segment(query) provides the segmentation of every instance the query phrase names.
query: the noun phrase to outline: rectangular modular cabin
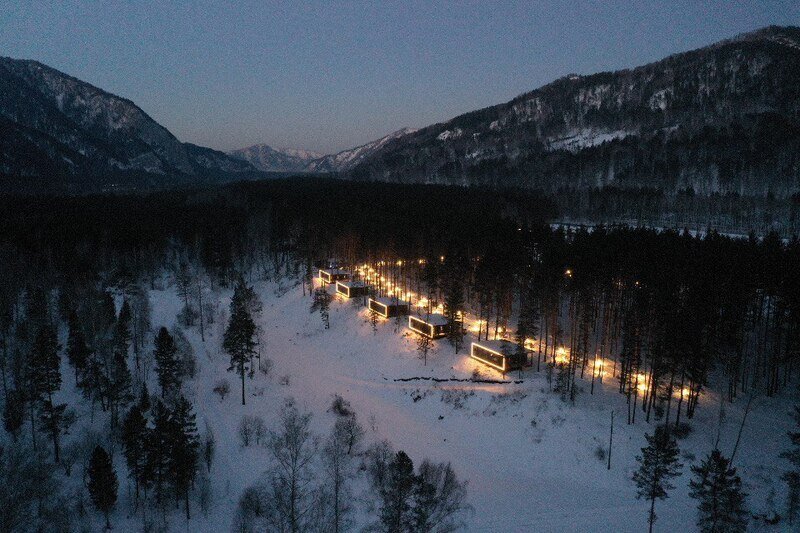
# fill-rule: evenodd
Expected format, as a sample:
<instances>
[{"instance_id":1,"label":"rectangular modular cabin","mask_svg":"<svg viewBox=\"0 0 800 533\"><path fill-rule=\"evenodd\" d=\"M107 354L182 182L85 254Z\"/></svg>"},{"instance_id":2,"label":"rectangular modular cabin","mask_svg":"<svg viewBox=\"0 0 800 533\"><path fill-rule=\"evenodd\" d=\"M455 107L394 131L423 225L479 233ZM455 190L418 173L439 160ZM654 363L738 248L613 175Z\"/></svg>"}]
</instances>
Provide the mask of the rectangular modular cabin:
<instances>
[{"instance_id":1,"label":"rectangular modular cabin","mask_svg":"<svg viewBox=\"0 0 800 533\"><path fill-rule=\"evenodd\" d=\"M408 302L400 299L388 297L379 297L377 298L370 298L368 304L369 309L386 318L402 315L408 315L410 307Z\"/></svg>"},{"instance_id":2,"label":"rectangular modular cabin","mask_svg":"<svg viewBox=\"0 0 800 533\"><path fill-rule=\"evenodd\" d=\"M519 356L517 352L518 346L510 341L504 340L486 340L482 341L471 342L471 347L470 356L475 359L504 373L504 375L507 371L520 369L525 364L525 358Z\"/></svg>"},{"instance_id":3,"label":"rectangular modular cabin","mask_svg":"<svg viewBox=\"0 0 800 533\"><path fill-rule=\"evenodd\" d=\"M446 336L450 331L450 325L445 315L434 313L429 315L415 316L409 316L409 321L408 328L418 333L426 336L432 339L436 339Z\"/></svg>"},{"instance_id":4,"label":"rectangular modular cabin","mask_svg":"<svg viewBox=\"0 0 800 533\"><path fill-rule=\"evenodd\" d=\"M348 272L340 269L334 268L330 268L326 269L319 269L319 277L321 281L328 284L332 284L338 281L345 281L350 279L350 276Z\"/></svg>"},{"instance_id":5,"label":"rectangular modular cabin","mask_svg":"<svg viewBox=\"0 0 800 533\"><path fill-rule=\"evenodd\" d=\"M361 281L336 281L336 292L341 295L347 298L358 297L367 295L369 291L369 286L365 283Z\"/></svg>"}]
</instances>

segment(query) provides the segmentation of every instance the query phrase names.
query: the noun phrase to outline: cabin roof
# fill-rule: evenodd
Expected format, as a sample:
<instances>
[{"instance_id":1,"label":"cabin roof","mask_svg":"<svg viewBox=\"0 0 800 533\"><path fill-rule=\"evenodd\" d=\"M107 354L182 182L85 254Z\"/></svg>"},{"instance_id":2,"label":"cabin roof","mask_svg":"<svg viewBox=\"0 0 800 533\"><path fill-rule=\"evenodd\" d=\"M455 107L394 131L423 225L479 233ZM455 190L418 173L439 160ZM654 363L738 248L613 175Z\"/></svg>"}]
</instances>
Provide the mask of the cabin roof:
<instances>
[{"instance_id":1,"label":"cabin roof","mask_svg":"<svg viewBox=\"0 0 800 533\"><path fill-rule=\"evenodd\" d=\"M437 313L433 313L429 315L415 315L412 317L434 326L443 326L449 323L448 319L444 315Z\"/></svg>"},{"instance_id":2,"label":"cabin roof","mask_svg":"<svg viewBox=\"0 0 800 533\"><path fill-rule=\"evenodd\" d=\"M387 306L401 305L399 306L408 305L408 302L404 300L398 299L391 297L377 297L372 300L383 305Z\"/></svg>"},{"instance_id":3,"label":"cabin roof","mask_svg":"<svg viewBox=\"0 0 800 533\"><path fill-rule=\"evenodd\" d=\"M337 283L343 286L347 287L351 289L356 288L361 288L369 286L364 282L359 280L355 280L357 281L338 281Z\"/></svg>"},{"instance_id":4,"label":"cabin roof","mask_svg":"<svg viewBox=\"0 0 800 533\"><path fill-rule=\"evenodd\" d=\"M331 275L350 274L345 270L337 268L322 268L321 271L327 273Z\"/></svg>"},{"instance_id":5,"label":"cabin roof","mask_svg":"<svg viewBox=\"0 0 800 533\"><path fill-rule=\"evenodd\" d=\"M501 353L502 353L505 346L505 348L509 354L513 354L517 347L517 345L507 340L503 339L498 339L496 340L489 340L473 341L473 344L482 347Z\"/></svg>"}]
</instances>

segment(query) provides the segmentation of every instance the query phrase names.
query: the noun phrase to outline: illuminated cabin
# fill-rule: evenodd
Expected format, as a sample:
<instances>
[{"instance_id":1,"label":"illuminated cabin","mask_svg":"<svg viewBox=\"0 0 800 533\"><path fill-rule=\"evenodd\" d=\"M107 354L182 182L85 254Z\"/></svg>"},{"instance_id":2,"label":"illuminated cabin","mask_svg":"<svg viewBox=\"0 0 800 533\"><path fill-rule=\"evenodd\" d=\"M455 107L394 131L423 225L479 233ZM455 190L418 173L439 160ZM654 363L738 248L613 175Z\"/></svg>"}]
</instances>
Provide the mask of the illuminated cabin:
<instances>
[{"instance_id":1,"label":"illuminated cabin","mask_svg":"<svg viewBox=\"0 0 800 533\"><path fill-rule=\"evenodd\" d=\"M335 283L338 281L346 281L350 279L350 276L348 272L337 268L329 268L325 269L319 269L319 277L324 283L331 284Z\"/></svg>"},{"instance_id":2,"label":"illuminated cabin","mask_svg":"<svg viewBox=\"0 0 800 533\"><path fill-rule=\"evenodd\" d=\"M408 328L418 333L433 339L444 337L450 332L450 325L448 320L444 315L437 313L420 316L409 316L409 321Z\"/></svg>"},{"instance_id":3,"label":"illuminated cabin","mask_svg":"<svg viewBox=\"0 0 800 533\"><path fill-rule=\"evenodd\" d=\"M367 295L370 287L365 283L361 281L336 281L336 292L341 295L347 298L358 297Z\"/></svg>"},{"instance_id":4,"label":"illuminated cabin","mask_svg":"<svg viewBox=\"0 0 800 533\"><path fill-rule=\"evenodd\" d=\"M511 370L516 370L522 367L525 362L525 358L518 355L517 350L517 345L507 340L485 340L471 343L470 356L475 359L504 373Z\"/></svg>"},{"instance_id":5,"label":"illuminated cabin","mask_svg":"<svg viewBox=\"0 0 800 533\"><path fill-rule=\"evenodd\" d=\"M386 318L409 314L410 307L408 302L400 299L389 297L379 297L375 298L370 298L368 304L369 309Z\"/></svg>"}]
</instances>

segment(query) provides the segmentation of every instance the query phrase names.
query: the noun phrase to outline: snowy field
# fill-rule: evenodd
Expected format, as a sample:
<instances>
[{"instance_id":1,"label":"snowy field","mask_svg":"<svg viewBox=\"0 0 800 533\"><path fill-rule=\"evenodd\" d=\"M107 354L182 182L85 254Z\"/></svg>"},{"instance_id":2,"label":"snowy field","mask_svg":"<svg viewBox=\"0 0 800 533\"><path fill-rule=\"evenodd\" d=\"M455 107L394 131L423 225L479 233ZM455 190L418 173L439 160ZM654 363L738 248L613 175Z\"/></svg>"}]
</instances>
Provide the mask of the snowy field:
<instances>
[{"instance_id":1,"label":"snowy field","mask_svg":"<svg viewBox=\"0 0 800 533\"><path fill-rule=\"evenodd\" d=\"M189 524L177 509L169 519L173 531L229 531L240 494L270 467L270 454L264 447L241 448L236 427L244 414L261 416L271 427L285 397L294 397L303 408L313 413L313 430L327 436L335 417L327 411L335 393L350 401L366 431L366 445L384 439L408 453L416 464L424 458L451 462L460 478L469 480L469 503L475 508L466 519L471 531L593 531L646 532L648 502L637 500L631 476L646 432L653 432L640 410L635 425L626 425L626 404L615 379L608 377L590 396L588 380L573 407L548 390L545 372L524 371L522 384L435 383L428 381L398 382L394 379L422 376L469 379L477 368L485 378L502 379L502 375L466 357L467 347L457 356L446 340L437 341L425 367L417 355L415 337L392 319L382 321L374 333L364 308L334 298L329 330L325 330L318 313L310 314L311 297L303 297L299 286L281 287L271 283L254 284L264 306L257 322L263 330L261 353L273 361L271 372L247 381L247 406L241 406L238 375L227 372L229 358L220 348L230 293L220 293L218 319L207 330L204 344L196 327L185 332L193 344L200 371L183 386L195 406L200 433L207 423L215 433L218 448L212 471L214 503L207 517L196 508ZM748 504L753 514L783 509L784 488L779 476L787 466L778 454L787 447L792 398L756 398L747 421L735 461L749 496ZM689 467L710 452L717 432L719 400L715 393L704 393L689 436L679 442L685 468L668 500L658 502L656 531L695 531L695 503L688 495ZM172 289L150 292L154 328L173 325L181 303ZM140 517L130 517L130 502L122 457L117 456L121 494L113 520L117 530L141 530ZM721 450L729 455L737 436L746 398L726 407L726 420L722 427ZM616 411L611 471L596 455L597 447L607 447L611 409ZM211 390L220 378L230 382L231 392L223 401ZM786 525L769 527L751 520L751 530L784 531ZM362 476L356 487L356 497L363 497L366 487ZM365 526L365 517L359 505L358 526ZM516 371L507 377L509 382L519 379Z\"/></svg>"}]
</instances>

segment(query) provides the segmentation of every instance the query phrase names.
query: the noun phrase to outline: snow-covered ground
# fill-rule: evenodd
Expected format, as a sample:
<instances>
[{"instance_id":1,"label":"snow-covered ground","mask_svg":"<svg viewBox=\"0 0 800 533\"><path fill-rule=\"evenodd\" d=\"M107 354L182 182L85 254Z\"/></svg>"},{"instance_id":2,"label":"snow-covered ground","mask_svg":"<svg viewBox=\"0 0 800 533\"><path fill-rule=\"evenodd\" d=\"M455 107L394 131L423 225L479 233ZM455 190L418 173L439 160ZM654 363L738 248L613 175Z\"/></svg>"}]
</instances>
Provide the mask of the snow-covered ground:
<instances>
[{"instance_id":1,"label":"snow-covered ground","mask_svg":"<svg viewBox=\"0 0 800 533\"><path fill-rule=\"evenodd\" d=\"M170 519L173 531L229 531L240 492L259 478L270 465L269 451L260 447L241 448L236 430L243 414L260 415L271 427L284 398L291 396L314 415L312 428L323 436L333 427L334 415L326 412L335 393L351 402L367 432L367 444L384 438L419 462L424 458L451 462L459 476L469 480L469 500L475 511L466 519L472 531L596 531L635 532L646 530L647 503L636 499L631 476L646 432L653 429L639 411L635 425L626 425L626 399L617 392L617 380L608 377L590 396L588 380L573 407L548 390L545 373L527 370L520 384L436 383L428 381L398 382L394 379L411 377L470 378L476 368L487 378L502 379L500 374L458 353L444 340L437 341L425 367L417 355L415 337L392 319L380 323L374 333L363 308L336 299L331 306L331 328L325 331L319 315L309 313L310 297L303 297L299 285L285 292L272 283L255 283L264 306L258 322L263 329L261 353L273 361L271 373L247 381L247 406L241 406L237 376L226 371L230 361L220 348L224 319L207 328L205 344L195 328L187 332L200 366L197 377L185 385L189 399L194 403L201 433L207 423L215 433L218 449L212 471L214 504L207 518L196 509L189 525L177 509ZM790 398L757 398L749 416L735 462L750 494L748 504L755 514L783 508L784 489L779 477L786 465L779 455L788 442ZM719 409L719 398L713 393L704 393L689 436L679 442L682 451L697 458L684 460L684 471L668 501L658 502L656 531L694 531L695 505L688 495L689 466L709 453L715 439ZM151 292L154 327L173 324L181 303L172 289ZM727 407L720 448L729 455L735 441L744 406L745 399ZM118 530L140 530L140 518L127 516L130 508L123 478L115 521ZM595 455L597 447L607 447L611 409L616 411L611 471ZM232 392L223 402L211 389L220 378L229 380ZM221 315L226 315L230 293L219 295ZM765 526L750 522L757 531ZM519 379L515 371L507 381Z\"/></svg>"}]
</instances>

